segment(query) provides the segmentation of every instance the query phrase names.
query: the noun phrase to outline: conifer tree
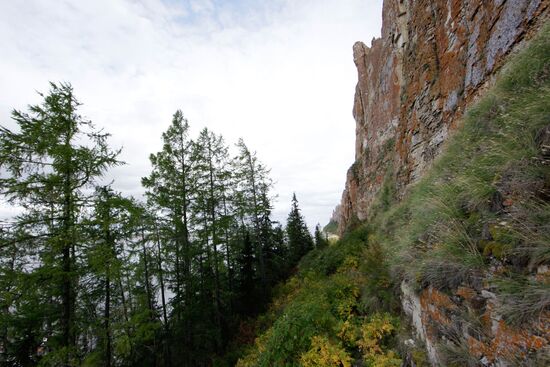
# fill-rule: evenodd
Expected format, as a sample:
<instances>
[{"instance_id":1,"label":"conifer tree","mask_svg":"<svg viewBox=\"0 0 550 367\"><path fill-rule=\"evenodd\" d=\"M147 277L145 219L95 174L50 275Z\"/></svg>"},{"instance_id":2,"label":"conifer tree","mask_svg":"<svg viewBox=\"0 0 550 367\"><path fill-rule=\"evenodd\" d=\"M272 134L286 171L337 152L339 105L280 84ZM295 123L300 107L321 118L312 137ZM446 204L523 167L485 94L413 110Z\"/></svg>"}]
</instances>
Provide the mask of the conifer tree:
<instances>
[{"instance_id":1,"label":"conifer tree","mask_svg":"<svg viewBox=\"0 0 550 367\"><path fill-rule=\"evenodd\" d=\"M211 364L213 355L221 353L240 321L260 311L273 284L284 278L288 253L283 229L271 220L271 182L268 170L240 139L237 158L231 158L222 137L204 128L194 143L189 134L189 125L180 110L174 114L171 125L162 136L162 151L151 155L152 172L141 180L146 191L147 205L123 196L108 186L98 186L99 178L111 167L120 163L107 144L108 135L98 131L76 112L79 105L69 84L53 85L41 105L29 107L29 113L14 111L13 117L20 127L16 132L0 127L0 195L10 203L23 209L22 213L0 225L0 350L0 365L45 366L140 366L202 366Z\"/></svg>"},{"instance_id":2,"label":"conifer tree","mask_svg":"<svg viewBox=\"0 0 550 367\"><path fill-rule=\"evenodd\" d=\"M0 127L0 169L7 173L0 180L0 192L10 203L24 208L24 213L16 218L12 224L16 233L21 233L13 241L27 246L39 257L39 265L35 271L49 278L46 299L50 299L54 310L46 316L48 330L40 331L44 337L52 336L47 345L57 349L61 365L69 365L76 355L77 325L76 304L78 279L77 258L82 240L79 226L81 209L90 202L85 190L110 167L119 164L116 158L118 153L107 146L108 134L95 130L92 123L82 118L77 111L80 104L75 98L70 84L52 84L49 94L41 95L44 99L42 104L29 106L29 112L12 111L12 119L18 124L18 131L13 131L5 127ZM15 312L22 312L23 308L18 308Z\"/></svg>"},{"instance_id":3,"label":"conifer tree","mask_svg":"<svg viewBox=\"0 0 550 367\"><path fill-rule=\"evenodd\" d=\"M241 312L246 315L250 315L257 311L258 304L257 295L256 275L254 269L255 258L254 260L254 252L250 238L249 232L245 230L243 243L239 258L240 269L239 270L240 279L239 286L240 304Z\"/></svg>"},{"instance_id":4,"label":"conifer tree","mask_svg":"<svg viewBox=\"0 0 550 367\"><path fill-rule=\"evenodd\" d=\"M321 225L318 223L315 228L314 237L315 243L315 247L317 248L321 248L328 244L328 241L321 228Z\"/></svg>"},{"instance_id":5,"label":"conifer tree","mask_svg":"<svg viewBox=\"0 0 550 367\"><path fill-rule=\"evenodd\" d=\"M286 230L290 255L290 263L296 264L300 259L304 255L313 248L313 240L302 215L300 211L295 192L292 198L291 210L288 216Z\"/></svg>"},{"instance_id":6,"label":"conifer tree","mask_svg":"<svg viewBox=\"0 0 550 367\"><path fill-rule=\"evenodd\" d=\"M221 291L221 256L219 248L224 238L222 224L224 193L224 179L230 174L226 165L228 153L228 149L225 145L222 137L214 134L205 127L200 133L194 148L194 157L195 167L194 174L196 186L193 209L193 218L196 226L199 230L201 240L212 268L214 276L215 318L218 328L216 338L216 343L221 344L222 323L221 316L222 306Z\"/></svg>"},{"instance_id":7,"label":"conifer tree","mask_svg":"<svg viewBox=\"0 0 550 367\"><path fill-rule=\"evenodd\" d=\"M253 229L251 240L254 245L257 258L260 281L262 285L262 289L266 289L267 285L264 250L266 245L265 240L262 236L262 218L268 217L271 209L269 199L269 192L272 186L272 182L269 176L269 171L259 160L255 152L251 152L241 138L236 145L239 151L237 156L233 161L233 171L237 181L237 185L235 198L241 218L242 225L247 224L251 224Z\"/></svg>"},{"instance_id":8,"label":"conifer tree","mask_svg":"<svg viewBox=\"0 0 550 367\"><path fill-rule=\"evenodd\" d=\"M124 295L119 288L122 282L123 270L123 259L127 256L123 243L129 243L139 229L135 219L136 213L140 213L140 208L133 200L124 197L107 186L103 186L96 189L96 196L93 213L90 219L89 237L90 243L87 249L86 254L89 273L86 281L87 289L82 292L89 296L92 306L103 310L103 317L93 312L85 316L90 320L97 318L97 324L102 326L96 332L100 341L96 350L101 354L102 365L111 366L116 357L114 349L115 344L123 334L116 333L117 330L123 330L123 324L128 321L123 317L127 312Z\"/></svg>"},{"instance_id":9,"label":"conifer tree","mask_svg":"<svg viewBox=\"0 0 550 367\"><path fill-rule=\"evenodd\" d=\"M189 136L189 124L179 109L173 116L172 122L167 131L162 134L163 149L159 152L150 156L153 169L149 176L142 178L142 183L146 190L146 195L149 203L165 213L167 221L163 221L167 225L162 232L166 235L173 247L173 270L175 302L173 306L178 314L181 314L184 303L189 301L193 286L191 282L191 265L193 253L190 240L190 201L193 194L192 171L192 151L193 143Z\"/></svg>"}]
</instances>

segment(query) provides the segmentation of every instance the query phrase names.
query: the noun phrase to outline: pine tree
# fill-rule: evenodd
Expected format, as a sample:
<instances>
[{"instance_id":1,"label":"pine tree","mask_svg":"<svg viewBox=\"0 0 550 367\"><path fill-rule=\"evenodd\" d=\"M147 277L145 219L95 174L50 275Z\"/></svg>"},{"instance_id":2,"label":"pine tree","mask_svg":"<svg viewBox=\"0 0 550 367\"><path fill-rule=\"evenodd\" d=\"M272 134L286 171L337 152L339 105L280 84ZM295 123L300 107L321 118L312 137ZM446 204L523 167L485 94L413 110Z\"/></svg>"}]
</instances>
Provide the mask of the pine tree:
<instances>
[{"instance_id":1,"label":"pine tree","mask_svg":"<svg viewBox=\"0 0 550 367\"><path fill-rule=\"evenodd\" d=\"M327 237L324 234L321 228L321 225L318 223L315 228L314 236L315 242L315 247L317 248L321 248L327 245L328 243Z\"/></svg>"},{"instance_id":2,"label":"pine tree","mask_svg":"<svg viewBox=\"0 0 550 367\"><path fill-rule=\"evenodd\" d=\"M299 208L298 201L295 194L293 194L291 210L288 216L286 230L290 255L290 262L295 265L301 258L304 255L313 248L313 240L302 215Z\"/></svg>"}]
</instances>

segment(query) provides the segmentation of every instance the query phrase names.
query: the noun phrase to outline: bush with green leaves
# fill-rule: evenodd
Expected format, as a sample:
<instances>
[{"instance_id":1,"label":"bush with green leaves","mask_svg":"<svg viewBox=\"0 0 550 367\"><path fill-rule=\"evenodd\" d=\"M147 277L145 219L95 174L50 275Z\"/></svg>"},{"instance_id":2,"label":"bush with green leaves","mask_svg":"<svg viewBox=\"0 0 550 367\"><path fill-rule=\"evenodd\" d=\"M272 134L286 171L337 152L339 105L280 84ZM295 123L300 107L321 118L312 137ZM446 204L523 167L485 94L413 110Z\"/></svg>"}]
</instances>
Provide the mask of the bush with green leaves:
<instances>
[{"instance_id":1,"label":"bush with green leaves","mask_svg":"<svg viewBox=\"0 0 550 367\"><path fill-rule=\"evenodd\" d=\"M391 297L385 295L392 287L389 271L382 249L369 239L367 229L363 227L350 233L338 243L314 250L304 257L299 266L299 272L280 288L267 317L273 324L262 330L254 345L238 363L237 366L308 366L312 365L329 366L341 364L345 366L355 360L363 359L361 352L361 330L362 325L370 325L373 331L378 326L369 324L372 320L370 314L376 315L376 310L388 304L386 300ZM393 366L399 358L394 350L394 331L397 326L396 318L386 315L380 332L385 336L368 341L381 352L365 359L370 365ZM364 304L364 299L373 300L378 295L383 295L381 302ZM357 337L349 337L352 333Z\"/></svg>"}]
</instances>

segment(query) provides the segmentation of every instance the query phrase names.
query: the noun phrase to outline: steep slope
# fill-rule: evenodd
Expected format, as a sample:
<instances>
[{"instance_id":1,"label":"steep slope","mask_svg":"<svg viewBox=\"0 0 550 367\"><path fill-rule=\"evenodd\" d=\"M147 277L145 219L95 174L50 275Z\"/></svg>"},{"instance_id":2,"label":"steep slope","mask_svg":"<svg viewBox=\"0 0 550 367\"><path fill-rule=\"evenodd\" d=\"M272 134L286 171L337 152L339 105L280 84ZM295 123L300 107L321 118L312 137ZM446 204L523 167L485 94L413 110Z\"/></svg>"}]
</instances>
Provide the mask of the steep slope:
<instances>
[{"instance_id":1,"label":"steep slope","mask_svg":"<svg viewBox=\"0 0 550 367\"><path fill-rule=\"evenodd\" d=\"M238 362L239 366L402 366L546 366L550 363L550 26L546 25L517 55L511 58L479 100L471 105L440 149L441 153L408 190L401 192L392 169L400 157L390 158L380 175L380 188L372 197L367 218L335 244L313 251L302 260L298 274L281 287L268 313L255 323L256 338Z\"/></svg>"},{"instance_id":2,"label":"steep slope","mask_svg":"<svg viewBox=\"0 0 550 367\"><path fill-rule=\"evenodd\" d=\"M350 366L357 361L365 360L375 365L400 366L401 361L395 348L397 344L396 333L399 323L399 302L392 296L389 269L379 246L364 246L368 241L369 233L365 228L349 234L338 243L311 251L301 260L298 273L280 287L268 313L257 320L255 327L259 335L236 365L241 367L276 366L284 367L301 366Z\"/></svg>"},{"instance_id":3,"label":"steep slope","mask_svg":"<svg viewBox=\"0 0 550 367\"><path fill-rule=\"evenodd\" d=\"M548 366L550 353L550 171L549 167L550 111L550 25L546 25L530 44L508 63L482 99L471 107L433 165L402 199L388 190L381 190L373 206L369 226L377 233L383 248L389 256L394 282L400 284L400 296L404 310L414 328L413 336L424 342L432 365ZM391 177L383 183L383 188L394 187Z\"/></svg>"}]
</instances>

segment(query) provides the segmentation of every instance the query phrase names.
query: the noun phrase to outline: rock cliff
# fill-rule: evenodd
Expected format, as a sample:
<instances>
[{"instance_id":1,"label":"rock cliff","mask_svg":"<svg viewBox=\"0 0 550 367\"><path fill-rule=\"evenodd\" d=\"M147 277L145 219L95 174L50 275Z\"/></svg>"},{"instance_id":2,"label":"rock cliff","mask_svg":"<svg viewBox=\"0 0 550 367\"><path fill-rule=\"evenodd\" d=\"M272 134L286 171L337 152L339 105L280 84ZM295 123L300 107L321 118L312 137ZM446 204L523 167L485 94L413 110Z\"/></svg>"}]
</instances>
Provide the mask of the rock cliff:
<instances>
[{"instance_id":1,"label":"rock cliff","mask_svg":"<svg viewBox=\"0 0 550 367\"><path fill-rule=\"evenodd\" d=\"M339 233L371 218L379 204L381 190L391 190L392 197L402 199L411 185L419 180L442 150L444 142L459 124L466 110L494 83L497 73L505 64L509 55L522 47L549 20L550 0L432 0L384 0L381 38L372 40L370 47L358 41L352 48L358 75L353 112L356 123L355 161L348 171L346 185L338 211ZM477 285L461 284L444 292L431 286L414 290L405 280L401 285L401 302L416 337L424 345L430 365L443 365L436 346L444 343L446 329L467 330L456 337L477 360L475 365L496 366L509 366L510 354L528 364L528 353L550 351L550 314L546 312L517 328L506 324L498 311L499 301L487 279L509 266L497 261L498 265L484 274ZM480 314L480 326L485 336L481 337L468 330L473 329L466 317L473 309ZM548 265L542 265L525 272L530 279L548 279L550 272Z\"/></svg>"},{"instance_id":2,"label":"rock cliff","mask_svg":"<svg viewBox=\"0 0 550 367\"><path fill-rule=\"evenodd\" d=\"M341 233L355 222L367 219L375 197L387 175L393 175L394 190L399 198L404 194L408 186L419 178L438 154L448 135L458 123L468 105L491 83L496 71L503 65L507 55L522 44L547 18L550 0L433 0L385 0L383 7L383 22L381 38L373 40L370 47L359 41L353 47L353 57L358 70L358 76L353 113L356 123L355 163L349 169L339 211L339 232Z\"/></svg>"}]
</instances>

